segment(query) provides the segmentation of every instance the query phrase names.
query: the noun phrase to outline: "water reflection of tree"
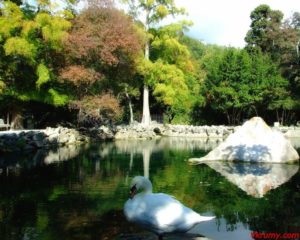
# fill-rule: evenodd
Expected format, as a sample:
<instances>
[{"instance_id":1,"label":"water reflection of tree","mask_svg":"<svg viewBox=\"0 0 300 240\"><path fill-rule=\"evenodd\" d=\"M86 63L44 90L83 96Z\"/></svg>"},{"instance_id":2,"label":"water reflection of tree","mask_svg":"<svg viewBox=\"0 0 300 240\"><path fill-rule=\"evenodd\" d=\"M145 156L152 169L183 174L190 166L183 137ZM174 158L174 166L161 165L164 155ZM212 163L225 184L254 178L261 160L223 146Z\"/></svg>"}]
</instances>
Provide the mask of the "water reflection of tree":
<instances>
[{"instance_id":1,"label":"water reflection of tree","mask_svg":"<svg viewBox=\"0 0 300 240\"><path fill-rule=\"evenodd\" d=\"M139 144L132 148L111 143L100 145L92 146L87 150L71 160L29 169L21 169L16 175L0 176L0 235L3 240L22 239L26 234L31 239L63 239L67 240L104 239L111 239L125 232L140 232L141 230L128 223L122 213L123 205L128 196L128 171L130 176L144 174L144 168L143 150L147 146ZM196 148L172 147L177 145L173 142L169 145L156 142L149 153L149 177L153 182L155 191L159 192L163 191L176 197L200 213L211 212L219 218L226 218L229 230L233 230L239 221L249 225L252 231L276 231L289 232L289 228L299 225L299 173L290 181L281 187L271 191L263 198L257 199L247 195L242 191L208 166L192 166L187 164L186 160L194 155L200 156L201 150Z\"/></svg>"},{"instance_id":2,"label":"water reflection of tree","mask_svg":"<svg viewBox=\"0 0 300 240\"><path fill-rule=\"evenodd\" d=\"M14 239L12 234L17 235L16 239L22 238L26 236L32 239L77 239L89 239L91 228L98 227L99 229L93 229L93 233L98 233L99 237L94 239L102 239L101 234L103 227L99 221L102 215L117 209L122 209L124 199L126 194L123 182L124 176L122 169L126 166L120 164L123 160L117 161L107 159L101 162L101 166L99 166L99 154L97 157L94 151L90 152L70 161L59 163L59 167L49 165L27 170L28 169L21 170L17 176L13 174L3 177L0 182L1 189L0 208L0 233L1 239ZM123 223L127 222L123 219Z\"/></svg>"},{"instance_id":3,"label":"water reflection of tree","mask_svg":"<svg viewBox=\"0 0 300 240\"><path fill-rule=\"evenodd\" d=\"M159 138L161 139L156 139L144 141L138 140L120 140L115 142L117 148L119 152L125 153L129 153L131 157L130 158L130 167L133 163L132 156L135 155L141 155L143 160L143 175L149 178L150 174L150 161L162 161L165 157L158 157L154 154L164 153L170 149L179 151L191 152L197 149L202 149L203 153L209 150L218 145L220 140L216 139L216 140L201 139L187 138ZM141 173L138 175L142 175Z\"/></svg>"}]
</instances>

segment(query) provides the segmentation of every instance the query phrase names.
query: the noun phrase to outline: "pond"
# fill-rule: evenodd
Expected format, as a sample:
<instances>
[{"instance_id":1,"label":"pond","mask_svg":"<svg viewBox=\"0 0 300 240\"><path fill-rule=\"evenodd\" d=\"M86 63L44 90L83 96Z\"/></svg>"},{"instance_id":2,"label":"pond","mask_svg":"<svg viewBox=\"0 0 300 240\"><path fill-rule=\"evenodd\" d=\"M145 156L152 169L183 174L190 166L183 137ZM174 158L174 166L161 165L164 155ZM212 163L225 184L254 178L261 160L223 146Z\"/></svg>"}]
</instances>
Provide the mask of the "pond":
<instances>
[{"instance_id":1,"label":"pond","mask_svg":"<svg viewBox=\"0 0 300 240\"><path fill-rule=\"evenodd\" d=\"M293 234L300 231L300 182L299 165L227 163L191 165L186 161L192 157L201 157L219 143L193 139L162 138L158 140L140 141L120 141L90 145L72 146L57 149L40 150L34 153L14 154L0 156L0 240L65 240L156 239L154 235L127 221L123 214L123 206L128 197L130 180L137 175L143 175L150 178L155 192L163 192L174 196L185 204L201 214L217 216L214 220L197 225L186 238L170 236L165 239L203 239L195 235L204 236L209 239L228 239L235 240L260 239L265 236L256 234L269 233Z\"/></svg>"}]
</instances>

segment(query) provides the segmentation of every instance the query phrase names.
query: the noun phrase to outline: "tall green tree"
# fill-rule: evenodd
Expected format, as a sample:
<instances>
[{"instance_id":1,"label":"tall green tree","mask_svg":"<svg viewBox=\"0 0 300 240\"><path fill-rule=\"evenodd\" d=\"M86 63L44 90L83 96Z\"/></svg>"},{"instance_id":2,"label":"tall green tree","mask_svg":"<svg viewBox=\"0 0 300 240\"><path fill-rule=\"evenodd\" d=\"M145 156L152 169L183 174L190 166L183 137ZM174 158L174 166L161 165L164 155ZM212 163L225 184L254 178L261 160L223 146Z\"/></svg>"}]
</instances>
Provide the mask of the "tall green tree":
<instances>
[{"instance_id":1,"label":"tall green tree","mask_svg":"<svg viewBox=\"0 0 300 240\"><path fill-rule=\"evenodd\" d=\"M287 59L291 58L290 54L296 54L299 40L299 26L300 16L298 12L295 12L292 17L284 21L283 20L283 13L277 10L273 10L267 5L260 5L252 11L250 15L251 21L250 29L247 33L245 40L247 44L245 48L250 51L254 49L258 49L265 53L269 54L273 60L281 64L285 64Z\"/></svg>"},{"instance_id":2,"label":"tall green tree","mask_svg":"<svg viewBox=\"0 0 300 240\"><path fill-rule=\"evenodd\" d=\"M299 97L300 99L299 91L300 87L299 74L300 69L299 58L300 27L300 17L299 13L295 12L292 17L284 21L283 20L283 14L279 11L272 10L268 5L260 5L252 11L250 17L252 21L250 30L248 32L245 38L247 44L246 49L250 52L259 50L266 54L268 54L274 62L278 64L280 68L282 76L288 79L290 88L289 90L291 95L290 98L283 102L279 101L283 108L288 109L296 114L299 110Z\"/></svg>"},{"instance_id":3,"label":"tall green tree","mask_svg":"<svg viewBox=\"0 0 300 240\"><path fill-rule=\"evenodd\" d=\"M150 28L162 21L164 19L171 15L175 15L184 13L184 10L181 8L177 8L173 0L122 0L128 5L129 9L129 13L137 20L142 22L145 32L149 33ZM151 122L149 103L149 79L145 78L144 77L143 98L143 105L142 124L148 126ZM150 50L150 41L151 35L149 34L145 44L144 55L145 60L149 62Z\"/></svg>"},{"instance_id":4,"label":"tall green tree","mask_svg":"<svg viewBox=\"0 0 300 240\"><path fill-rule=\"evenodd\" d=\"M283 17L283 13L279 11L273 10L267 5L263 4L264 5L260 5L253 10L250 15L251 21L250 29L247 33L245 40L247 44L246 48L250 49L253 48L260 49L264 53L272 53L272 55L275 58L278 53L281 31L281 26Z\"/></svg>"},{"instance_id":5,"label":"tall green tree","mask_svg":"<svg viewBox=\"0 0 300 240\"><path fill-rule=\"evenodd\" d=\"M169 123L190 123L190 112L199 92L199 87L200 83L199 79L199 75L197 71L197 65L187 45L185 45L183 40L184 32L190 25L190 22L183 21L177 23L171 24L155 29L151 29L152 35L154 36L151 45L151 50L150 59L153 63L152 66L152 70L147 78L152 79L149 84L153 90L154 97L163 105L165 115Z\"/></svg>"},{"instance_id":6,"label":"tall green tree","mask_svg":"<svg viewBox=\"0 0 300 240\"><path fill-rule=\"evenodd\" d=\"M265 110L282 110L283 105L276 104L287 99L288 93L288 81L281 76L276 64L274 64L270 58L259 51L254 54L250 54L246 51L232 48L227 48L224 52L221 57L215 58L206 65L207 72L207 76L204 83L202 91L206 98L206 105L209 105L212 109L225 115L229 124L239 124L243 118L251 117L251 115L258 115L263 116Z\"/></svg>"},{"instance_id":7,"label":"tall green tree","mask_svg":"<svg viewBox=\"0 0 300 240\"><path fill-rule=\"evenodd\" d=\"M282 71L283 76L289 79L291 87L291 92L293 97L295 101L299 102L300 96L300 12L295 12L292 16L283 23L282 30L283 41L282 42L282 49L280 59L280 64ZM299 106L295 108L299 109Z\"/></svg>"}]
</instances>

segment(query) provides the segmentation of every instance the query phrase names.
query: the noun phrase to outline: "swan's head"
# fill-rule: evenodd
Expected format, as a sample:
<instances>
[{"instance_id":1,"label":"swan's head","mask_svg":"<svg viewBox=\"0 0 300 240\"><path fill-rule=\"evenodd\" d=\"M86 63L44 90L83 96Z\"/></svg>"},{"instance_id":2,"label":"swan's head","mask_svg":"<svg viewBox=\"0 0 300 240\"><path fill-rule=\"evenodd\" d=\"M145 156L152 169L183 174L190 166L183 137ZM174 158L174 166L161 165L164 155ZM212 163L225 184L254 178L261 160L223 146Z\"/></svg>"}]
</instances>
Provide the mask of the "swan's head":
<instances>
[{"instance_id":1,"label":"swan's head","mask_svg":"<svg viewBox=\"0 0 300 240\"><path fill-rule=\"evenodd\" d=\"M141 176L137 176L132 179L130 190L130 198L133 198L139 190L140 190L146 193L151 193L152 191L152 184L148 178Z\"/></svg>"}]
</instances>

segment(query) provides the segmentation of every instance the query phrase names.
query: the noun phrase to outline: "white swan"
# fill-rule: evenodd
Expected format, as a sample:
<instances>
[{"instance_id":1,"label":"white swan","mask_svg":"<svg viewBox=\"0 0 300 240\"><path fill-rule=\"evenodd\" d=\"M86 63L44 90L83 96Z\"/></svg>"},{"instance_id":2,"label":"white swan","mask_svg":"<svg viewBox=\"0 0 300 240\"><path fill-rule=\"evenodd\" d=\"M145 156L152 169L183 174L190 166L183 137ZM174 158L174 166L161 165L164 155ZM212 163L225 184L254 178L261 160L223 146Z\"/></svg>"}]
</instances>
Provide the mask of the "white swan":
<instances>
[{"instance_id":1,"label":"white swan","mask_svg":"<svg viewBox=\"0 0 300 240\"><path fill-rule=\"evenodd\" d=\"M203 221L207 221L212 219L215 217L202 216L191 209L185 206L173 197L163 193L152 193L152 185L149 179L142 176L137 176L132 179L130 194L130 199L127 200L124 206L124 213L128 221L133 222L155 233L162 239L162 236L166 233L182 233L186 232L199 223ZM144 190L137 194L136 194L138 190Z\"/></svg>"}]
</instances>

